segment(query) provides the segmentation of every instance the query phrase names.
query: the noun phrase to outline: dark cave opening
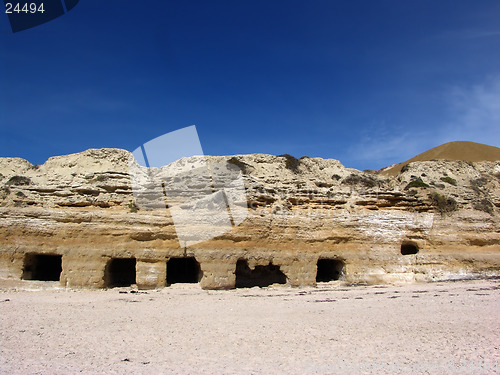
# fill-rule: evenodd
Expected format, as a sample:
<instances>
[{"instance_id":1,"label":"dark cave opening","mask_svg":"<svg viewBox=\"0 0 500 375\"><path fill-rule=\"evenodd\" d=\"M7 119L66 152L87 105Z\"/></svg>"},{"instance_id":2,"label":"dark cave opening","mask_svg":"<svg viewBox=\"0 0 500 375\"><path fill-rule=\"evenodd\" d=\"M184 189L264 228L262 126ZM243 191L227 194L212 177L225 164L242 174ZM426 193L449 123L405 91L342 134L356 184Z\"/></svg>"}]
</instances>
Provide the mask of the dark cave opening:
<instances>
[{"instance_id":1,"label":"dark cave opening","mask_svg":"<svg viewBox=\"0 0 500 375\"><path fill-rule=\"evenodd\" d=\"M419 252L419 248L418 247L415 243L411 242L403 242L401 246L401 254L404 255L411 255L416 254Z\"/></svg>"},{"instance_id":2,"label":"dark cave opening","mask_svg":"<svg viewBox=\"0 0 500 375\"><path fill-rule=\"evenodd\" d=\"M194 257L184 257L182 258L170 258L167 263L167 286L175 283L199 283L202 277L202 273L200 265Z\"/></svg>"},{"instance_id":3,"label":"dark cave opening","mask_svg":"<svg viewBox=\"0 0 500 375\"><path fill-rule=\"evenodd\" d=\"M22 279L29 280L52 281L59 281L62 270L62 255L46 254L27 254L25 255Z\"/></svg>"},{"instance_id":4,"label":"dark cave opening","mask_svg":"<svg viewBox=\"0 0 500 375\"><path fill-rule=\"evenodd\" d=\"M106 268L107 287L123 287L130 286L136 283L136 258L112 258L108 263Z\"/></svg>"},{"instance_id":5,"label":"dark cave opening","mask_svg":"<svg viewBox=\"0 0 500 375\"><path fill-rule=\"evenodd\" d=\"M272 262L265 266L257 265L254 270L250 269L246 260L241 259L237 261L235 273L236 277L235 288L248 288L257 286L260 287L266 287L276 283L279 284L286 284L286 275L281 271L279 266L271 264Z\"/></svg>"},{"instance_id":6,"label":"dark cave opening","mask_svg":"<svg viewBox=\"0 0 500 375\"><path fill-rule=\"evenodd\" d=\"M344 272L345 263L341 260L337 259L318 259L317 265L317 269L316 282L326 282L338 280L343 276Z\"/></svg>"}]
</instances>

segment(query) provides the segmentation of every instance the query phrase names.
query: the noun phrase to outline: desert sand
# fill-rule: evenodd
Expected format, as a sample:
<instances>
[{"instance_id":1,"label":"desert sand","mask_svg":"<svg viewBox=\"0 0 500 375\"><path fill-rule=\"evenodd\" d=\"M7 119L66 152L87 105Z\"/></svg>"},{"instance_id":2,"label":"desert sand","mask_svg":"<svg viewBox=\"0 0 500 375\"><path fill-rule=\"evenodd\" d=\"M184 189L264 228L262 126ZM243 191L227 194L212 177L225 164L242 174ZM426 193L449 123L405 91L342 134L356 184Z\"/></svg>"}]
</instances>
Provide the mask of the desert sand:
<instances>
[{"instance_id":1,"label":"desert sand","mask_svg":"<svg viewBox=\"0 0 500 375\"><path fill-rule=\"evenodd\" d=\"M118 288L107 290L69 290L50 282L19 282L15 285L5 285L0 291L0 373L7 374L342 374L500 374L500 279L388 286L350 286L338 281L305 288L272 287L215 291L203 290L197 285L178 284L161 290L139 291L129 288Z\"/></svg>"},{"instance_id":2,"label":"desert sand","mask_svg":"<svg viewBox=\"0 0 500 375\"><path fill-rule=\"evenodd\" d=\"M469 162L486 161L493 161L500 160L500 148L496 147L468 141L453 141L441 145L419 154L404 162L382 169L380 174L391 176L397 176L401 171L404 166L412 162L421 161L442 160L446 160L450 161L455 160L460 160Z\"/></svg>"}]
</instances>

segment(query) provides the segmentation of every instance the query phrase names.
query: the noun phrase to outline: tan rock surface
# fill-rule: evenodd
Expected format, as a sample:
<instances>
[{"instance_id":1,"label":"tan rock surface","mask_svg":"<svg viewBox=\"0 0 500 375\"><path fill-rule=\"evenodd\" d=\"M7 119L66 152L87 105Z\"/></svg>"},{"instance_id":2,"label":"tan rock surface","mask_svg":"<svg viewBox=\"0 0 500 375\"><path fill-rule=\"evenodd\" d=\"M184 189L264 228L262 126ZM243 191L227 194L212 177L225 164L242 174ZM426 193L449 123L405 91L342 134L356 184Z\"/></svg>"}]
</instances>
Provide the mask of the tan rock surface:
<instances>
[{"instance_id":1,"label":"tan rock surface","mask_svg":"<svg viewBox=\"0 0 500 375\"><path fill-rule=\"evenodd\" d=\"M338 276L349 282L406 282L492 276L498 275L500 268L500 224L498 219L500 203L500 162L428 161L410 163L397 177L387 177L346 168L335 160L257 154L205 158L210 163L223 163L242 169L247 196L248 214L242 224L212 239L184 248L180 245L170 211L152 199L154 209L137 208L129 176L129 152L116 149L95 149L76 154L51 158L44 164L36 167L19 158L0 158L0 278L21 279L26 265L26 253L62 255L61 284L71 287L105 287L111 258L136 258L136 283L143 288L163 287L166 282L166 262L173 257L194 256L200 264L201 285L205 288L233 288L236 281L236 264L239 259L246 260L250 270L272 264L285 273L287 285L315 285L318 259L324 258L339 262L343 266ZM169 177L168 187L181 192L179 202L168 202L176 207L184 204L182 194L202 192L208 188L208 182L201 178L192 180ZM171 170L186 170L199 164L200 156L181 160L158 171L164 174ZM401 255L401 247L409 245L418 250L417 254ZM218 228L208 225L202 229L208 233ZM200 218L206 211L200 206Z\"/></svg>"}]
</instances>

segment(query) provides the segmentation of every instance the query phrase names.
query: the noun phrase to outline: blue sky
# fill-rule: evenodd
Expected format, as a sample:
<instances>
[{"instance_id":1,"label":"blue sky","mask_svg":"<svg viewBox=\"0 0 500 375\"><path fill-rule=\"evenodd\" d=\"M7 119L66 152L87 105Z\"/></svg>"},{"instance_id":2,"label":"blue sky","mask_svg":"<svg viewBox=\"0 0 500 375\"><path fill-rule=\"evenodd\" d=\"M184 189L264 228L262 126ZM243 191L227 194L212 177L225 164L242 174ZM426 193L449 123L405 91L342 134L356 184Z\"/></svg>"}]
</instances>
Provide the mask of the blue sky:
<instances>
[{"instance_id":1,"label":"blue sky","mask_svg":"<svg viewBox=\"0 0 500 375\"><path fill-rule=\"evenodd\" d=\"M51 156L79 152L89 148L112 147L133 150L145 142L168 132L195 124L205 153L212 155L258 153L302 155L339 159L346 166L362 169L377 169L406 159L447 141L467 140L500 146L500 4L498 0L461 1L434 0L404 1L290 0L168 1L81 0L76 7L65 15L35 28L12 34L6 15L0 18L0 156L16 156L40 164Z\"/></svg>"}]
</instances>

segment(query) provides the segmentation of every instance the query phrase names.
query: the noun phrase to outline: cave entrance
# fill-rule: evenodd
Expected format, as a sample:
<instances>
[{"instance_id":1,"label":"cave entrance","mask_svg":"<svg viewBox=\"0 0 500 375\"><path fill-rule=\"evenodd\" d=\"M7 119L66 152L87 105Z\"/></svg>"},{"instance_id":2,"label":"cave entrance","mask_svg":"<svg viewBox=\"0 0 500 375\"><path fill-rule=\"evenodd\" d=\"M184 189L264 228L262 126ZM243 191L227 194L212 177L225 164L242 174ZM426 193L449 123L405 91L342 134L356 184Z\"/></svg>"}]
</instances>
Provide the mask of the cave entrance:
<instances>
[{"instance_id":1,"label":"cave entrance","mask_svg":"<svg viewBox=\"0 0 500 375\"><path fill-rule=\"evenodd\" d=\"M317 269L316 282L326 282L338 280L343 276L344 272L345 263L341 260L337 259L318 259L317 265Z\"/></svg>"},{"instance_id":2,"label":"cave entrance","mask_svg":"<svg viewBox=\"0 0 500 375\"><path fill-rule=\"evenodd\" d=\"M178 283L198 283L202 277L202 273L200 265L194 257L185 257L181 258L170 258L167 263L167 285Z\"/></svg>"},{"instance_id":3,"label":"cave entrance","mask_svg":"<svg viewBox=\"0 0 500 375\"><path fill-rule=\"evenodd\" d=\"M27 254L25 255L22 279L29 280L52 281L59 281L62 270L62 255L44 254Z\"/></svg>"},{"instance_id":4,"label":"cave entrance","mask_svg":"<svg viewBox=\"0 0 500 375\"><path fill-rule=\"evenodd\" d=\"M404 255L410 255L417 254L419 251L418 245L416 243L412 242L403 242L401 246L401 254Z\"/></svg>"},{"instance_id":5,"label":"cave entrance","mask_svg":"<svg viewBox=\"0 0 500 375\"><path fill-rule=\"evenodd\" d=\"M107 287L126 287L136 283L136 258L113 258L108 262L105 273L107 280Z\"/></svg>"},{"instance_id":6,"label":"cave entrance","mask_svg":"<svg viewBox=\"0 0 500 375\"><path fill-rule=\"evenodd\" d=\"M250 269L246 260L241 259L237 261L235 273L236 277L235 288L248 288L257 286L260 287L266 287L276 283L281 284L286 284L286 275L281 271L279 266L273 265L271 261L269 265L263 266L259 265L253 270Z\"/></svg>"}]
</instances>

